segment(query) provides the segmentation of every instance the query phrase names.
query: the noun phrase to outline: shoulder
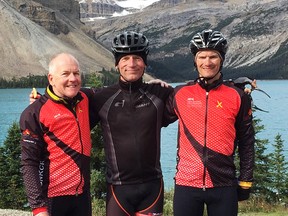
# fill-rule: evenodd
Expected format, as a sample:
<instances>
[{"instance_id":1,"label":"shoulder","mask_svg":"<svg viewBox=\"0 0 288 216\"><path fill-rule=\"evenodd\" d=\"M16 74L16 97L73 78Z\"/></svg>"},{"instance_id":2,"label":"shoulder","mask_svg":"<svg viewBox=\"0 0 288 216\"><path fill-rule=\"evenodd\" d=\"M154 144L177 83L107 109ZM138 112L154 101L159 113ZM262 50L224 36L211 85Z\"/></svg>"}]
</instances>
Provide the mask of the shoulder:
<instances>
[{"instance_id":1,"label":"shoulder","mask_svg":"<svg viewBox=\"0 0 288 216\"><path fill-rule=\"evenodd\" d=\"M174 91L175 93L183 89L196 87L197 82L192 81L188 81L188 82L178 85L174 88Z\"/></svg>"},{"instance_id":2,"label":"shoulder","mask_svg":"<svg viewBox=\"0 0 288 216\"><path fill-rule=\"evenodd\" d=\"M165 97L171 94L174 90L172 86L167 87L163 87L159 84L152 84L142 83L144 84L140 87L144 90L150 93L151 94L153 94L160 97L164 96Z\"/></svg>"},{"instance_id":3,"label":"shoulder","mask_svg":"<svg viewBox=\"0 0 288 216\"><path fill-rule=\"evenodd\" d=\"M241 95L245 94L244 90L238 86L236 86L233 82L229 81L223 81L223 85L229 88L234 90L240 95Z\"/></svg>"},{"instance_id":4,"label":"shoulder","mask_svg":"<svg viewBox=\"0 0 288 216\"><path fill-rule=\"evenodd\" d=\"M239 87L240 86L233 85L235 84L228 81L227 82L223 82L223 86L228 87L226 88L230 90L231 93L231 91L235 92L231 94L237 94L237 97L239 97L241 101L242 104L248 104L252 105L251 104L252 99L250 94L244 91L244 89Z\"/></svg>"},{"instance_id":5,"label":"shoulder","mask_svg":"<svg viewBox=\"0 0 288 216\"><path fill-rule=\"evenodd\" d=\"M103 96L106 94L108 94L114 91L118 91L116 90L120 88L116 86L118 85L112 85L112 86L97 88L87 88L85 87L81 88L81 92L85 94L89 99L96 98Z\"/></svg>"},{"instance_id":6,"label":"shoulder","mask_svg":"<svg viewBox=\"0 0 288 216\"><path fill-rule=\"evenodd\" d=\"M34 102L33 103L28 105L21 114L20 119L25 119L29 120L29 119L37 117L41 111L43 106L46 104L49 99L44 95L42 96Z\"/></svg>"}]
</instances>

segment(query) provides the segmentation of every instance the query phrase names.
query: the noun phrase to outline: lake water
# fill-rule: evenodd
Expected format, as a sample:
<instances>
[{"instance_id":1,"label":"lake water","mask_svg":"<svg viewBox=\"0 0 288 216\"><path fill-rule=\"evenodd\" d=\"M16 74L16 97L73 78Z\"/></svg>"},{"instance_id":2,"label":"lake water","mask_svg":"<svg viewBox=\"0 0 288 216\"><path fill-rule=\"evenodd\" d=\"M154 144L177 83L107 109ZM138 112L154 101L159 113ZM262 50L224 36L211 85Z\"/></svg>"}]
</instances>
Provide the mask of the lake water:
<instances>
[{"instance_id":1,"label":"lake water","mask_svg":"<svg viewBox=\"0 0 288 216\"><path fill-rule=\"evenodd\" d=\"M287 113L288 109L288 80L283 80L263 81L259 80L257 83L259 87L267 92L272 97L270 98L258 91L254 91L252 94L254 102L259 108L269 111L268 113L258 111L254 112L254 117L262 120L261 124L264 124L265 130L257 134L257 138L262 139L269 139L268 151L272 151L272 144L277 133L281 134L283 141L284 139L285 150L284 155L288 161L288 137L287 128L288 117ZM29 104L28 96L31 90L32 89L0 89L0 105L1 109L0 116L0 145L2 145L6 137L8 129L11 125L13 121L19 121L20 114ZM165 188L169 189L173 187L174 182L173 178L175 173L176 157L177 121L167 127L162 129L162 147L161 158L163 173L164 174ZM37 89L40 93L44 93L44 89Z\"/></svg>"}]
</instances>

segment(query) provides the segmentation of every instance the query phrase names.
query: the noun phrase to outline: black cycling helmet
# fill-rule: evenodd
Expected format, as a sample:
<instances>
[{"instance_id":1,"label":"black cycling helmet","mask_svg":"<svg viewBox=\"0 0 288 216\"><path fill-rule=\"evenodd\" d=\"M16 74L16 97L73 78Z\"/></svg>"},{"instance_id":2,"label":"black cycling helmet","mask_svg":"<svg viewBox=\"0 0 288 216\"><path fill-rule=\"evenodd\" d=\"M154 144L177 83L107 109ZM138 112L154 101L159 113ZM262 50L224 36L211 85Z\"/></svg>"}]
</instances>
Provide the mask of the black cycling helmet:
<instances>
[{"instance_id":1,"label":"black cycling helmet","mask_svg":"<svg viewBox=\"0 0 288 216\"><path fill-rule=\"evenodd\" d=\"M130 54L134 54L138 55L142 58L146 65L147 65L147 56L149 52L149 42L148 40L143 34L132 31L126 31L126 32L119 34L113 39L112 44L112 48L111 48L115 58L115 65L117 65L120 59L124 56Z\"/></svg>"},{"instance_id":2,"label":"black cycling helmet","mask_svg":"<svg viewBox=\"0 0 288 216\"><path fill-rule=\"evenodd\" d=\"M194 57L199 50L208 49L215 50L219 52L221 56L223 61L224 61L226 52L227 52L228 46L226 38L222 35L222 33L218 31L214 31L210 29L207 30L203 30L201 33L199 32L193 36L191 41L190 42L189 47Z\"/></svg>"}]
</instances>

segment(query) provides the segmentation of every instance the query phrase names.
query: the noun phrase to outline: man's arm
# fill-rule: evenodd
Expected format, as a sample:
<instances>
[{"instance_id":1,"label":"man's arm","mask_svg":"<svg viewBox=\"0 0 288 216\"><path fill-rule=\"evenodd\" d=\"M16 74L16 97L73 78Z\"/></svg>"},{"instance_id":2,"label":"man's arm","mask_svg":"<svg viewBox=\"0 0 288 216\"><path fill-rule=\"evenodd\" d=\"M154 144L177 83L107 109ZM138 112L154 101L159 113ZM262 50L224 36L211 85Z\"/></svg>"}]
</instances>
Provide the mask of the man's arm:
<instances>
[{"instance_id":1,"label":"man's arm","mask_svg":"<svg viewBox=\"0 0 288 216\"><path fill-rule=\"evenodd\" d=\"M166 102L163 115L163 126L165 127L179 119L175 112L174 107L174 99L175 89L173 89L173 90L170 94L166 101Z\"/></svg>"},{"instance_id":2,"label":"man's arm","mask_svg":"<svg viewBox=\"0 0 288 216\"><path fill-rule=\"evenodd\" d=\"M255 140L255 134L253 125L251 101L250 96L244 93L241 99L241 104L240 111L237 117L236 124L236 129L238 145L238 149L240 161L240 174L238 178L239 185L238 188L238 200L240 201L248 199L250 192L250 188L252 187L255 152L254 148Z\"/></svg>"},{"instance_id":3,"label":"man's arm","mask_svg":"<svg viewBox=\"0 0 288 216\"><path fill-rule=\"evenodd\" d=\"M47 211L47 199L46 195L44 195L42 190L43 178L45 170L40 172L41 163L44 163L44 158L43 156L44 148L46 145L43 141L40 127L36 118L36 114L32 109L31 111L31 105L25 109L20 118L21 139L20 143L21 147L21 171L22 173L28 201L33 211L33 215L39 215L40 212L44 216ZM45 165L42 166L45 167Z\"/></svg>"},{"instance_id":4,"label":"man's arm","mask_svg":"<svg viewBox=\"0 0 288 216\"><path fill-rule=\"evenodd\" d=\"M147 84L159 84L163 87L166 87L167 88L172 86L170 85L166 82L160 79L153 79L149 81L148 80Z\"/></svg>"}]
</instances>

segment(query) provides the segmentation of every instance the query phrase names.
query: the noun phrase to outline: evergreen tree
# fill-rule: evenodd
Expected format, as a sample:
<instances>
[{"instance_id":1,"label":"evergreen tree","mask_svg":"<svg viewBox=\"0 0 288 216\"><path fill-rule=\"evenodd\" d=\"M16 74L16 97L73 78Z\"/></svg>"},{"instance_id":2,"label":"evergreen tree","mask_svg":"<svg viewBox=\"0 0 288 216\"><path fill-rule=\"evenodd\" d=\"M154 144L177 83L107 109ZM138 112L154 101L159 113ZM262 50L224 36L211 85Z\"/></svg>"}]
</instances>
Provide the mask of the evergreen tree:
<instances>
[{"instance_id":1,"label":"evergreen tree","mask_svg":"<svg viewBox=\"0 0 288 216\"><path fill-rule=\"evenodd\" d=\"M100 126L100 124L98 124L92 129L91 133L92 145L93 146L91 152L91 183L91 193L92 199L100 200L105 198L106 192L106 186L105 171L106 165L105 161L104 144L102 133ZM90 74L92 75L88 76L87 83L94 87L98 87L99 88L103 86L103 81L102 83L99 79L99 75L98 77L97 74Z\"/></svg>"},{"instance_id":2,"label":"evergreen tree","mask_svg":"<svg viewBox=\"0 0 288 216\"><path fill-rule=\"evenodd\" d=\"M272 176L270 172L269 174L269 170L271 163L271 154L266 154L267 146L269 142L268 139L259 139L257 138L257 134L264 130L264 126L260 124L261 120L259 119L254 119L254 127L256 136L255 147L255 161L254 176L254 180L252 190L255 195L259 197L264 197L268 201L272 199L273 193L271 190Z\"/></svg>"},{"instance_id":3,"label":"evergreen tree","mask_svg":"<svg viewBox=\"0 0 288 216\"><path fill-rule=\"evenodd\" d=\"M285 157L283 153L284 151L284 144L280 134L277 134L275 138L275 143L272 144L274 148L274 151L271 156L271 171L270 171L272 175L271 187L274 193L275 193L275 197L274 197L276 202L280 202L286 199L288 202L288 190L287 186L288 176L287 177L288 170L287 166L288 164L285 160Z\"/></svg>"},{"instance_id":4,"label":"evergreen tree","mask_svg":"<svg viewBox=\"0 0 288 216\"><path fill-rule=\"evenodd\" d=\"M90 74L86 76L85 85L88 87L101 87L103 85L101 81L101 78L102 74L95 72L94 73L90 73Z\"/></svg>"},{"instance_id":5,"label":"evergreen tree","mask_svg":"<svg viewBox=\"0 0 288 216\"><path fill-rule=\"evenodd\" d=\"M97 199L101 199L105 197L106 191L105 169L106 166L105 159L103 139L102 133L99 124L91 131L92 146L93 145L91 153L91 194L92 198Z\"/></svg>"},{"instance_id":6,"label":"evergreen tree","mask_svg":"<svg viewBox=\"0 0 288 216\"><path fill-rule=\"evenodd\" d=\"M24 189L23 181L21 177L20 170L20 153L21 155L20 140L21 136L19 132L20 130L19 123L13 122L12 126L9 128L7 136L3 146L0 149L0 183L1 187L0 192L0 208L23 209L27 201Z\"/></svg>"}]
</instances>

